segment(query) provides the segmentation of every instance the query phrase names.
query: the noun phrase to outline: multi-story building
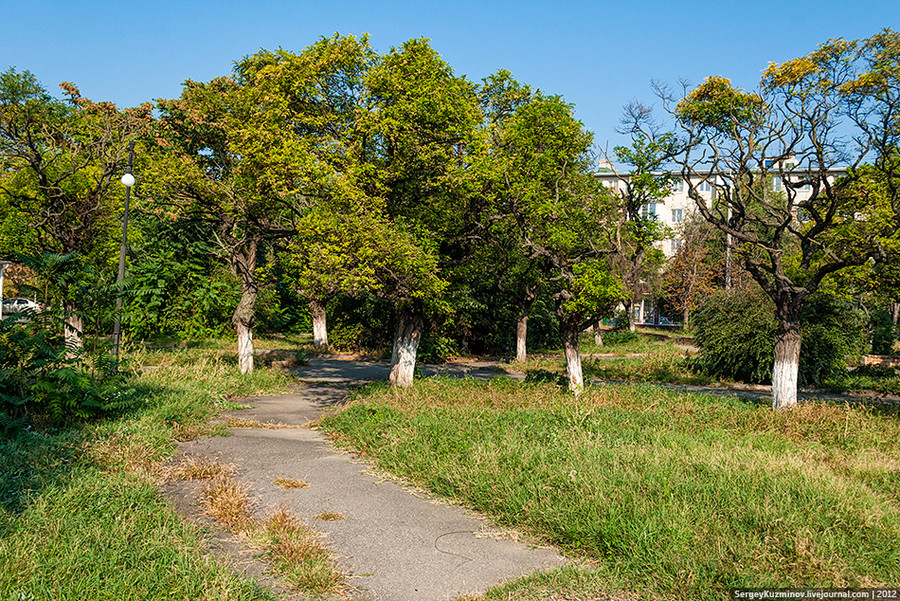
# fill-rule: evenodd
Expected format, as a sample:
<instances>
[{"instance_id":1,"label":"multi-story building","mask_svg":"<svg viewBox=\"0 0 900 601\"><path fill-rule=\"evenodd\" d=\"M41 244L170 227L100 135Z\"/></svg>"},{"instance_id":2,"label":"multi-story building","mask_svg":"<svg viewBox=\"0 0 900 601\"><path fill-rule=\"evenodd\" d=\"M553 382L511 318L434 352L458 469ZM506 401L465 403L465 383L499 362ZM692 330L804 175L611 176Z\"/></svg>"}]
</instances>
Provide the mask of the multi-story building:
<instances>
[{"instance_id":1,"label":"multi-story building","mask_svg":"<svg viewBox=\"0 0 900 601\"><path fill-rule=\"evenodd\" d=\"M673 237L658 242L657 246L668 257L674 256L681 245L679 230L682 223L696 208L694 200L688 196L689 186L681 176L677 176L674 180L671 192L662 202L647 204L642 207L642 215L655 217L673 232ZM709 171L696 171L691 182L705 201L709 202L715 199L717 183L721 184L723 180L717 173ZM601 160L596 176L606 186L617 191L623 190L628 174L616 171L610 163ZM784 186L781 176L774 172L768 184L773 192L784 192ZM796 190L796 202L801 202L809 198L813 187L806 185ZM836 178L845 173L845 169L830 169L828 175L828 180L833 183ZM795 166L790 162L785 162L785 172L789 173ZM801 171L796 171L798 181L802 176Z\"/></svg>"},{"instance_id":2,"label":"multi-story building","mask_svg":"<svg viewBox=\"0 0 900 601\"><path fill-rule=\"evenodd\" d=\"M656 246L669 258L675 255L682 244L681 233L681 225L696 209L695 201L688 195L689 185L682 176L675 176L670 195L658 203L651 203L641 207L642 215L654 217L667 227L673 236L657 242ZM721 175L712 171L696 171L691 177L691 182L706 203L713 201L716 196L716 186L725 182ZM611 163L602 160L595 176L607 187L617 191L624 191L628 173L616 171ZM655 307L654 299L647 297L635 306L635 319L637 323L672 323L672 321L659 314ZM795 181L800 181L803 175L800 170L796 170L793 162L785 161L784 168L780 170L772 170L768 183L769 189L774 192L784 192L784 183L781 178L782 174L791 178L791 173L797 174ZM795 204L807 200L812 193L812 186L804 185L796 190ZM831 169L826 176L832 184L836 178L845 173L845 169Z\"/></svg>"}]
</instances>

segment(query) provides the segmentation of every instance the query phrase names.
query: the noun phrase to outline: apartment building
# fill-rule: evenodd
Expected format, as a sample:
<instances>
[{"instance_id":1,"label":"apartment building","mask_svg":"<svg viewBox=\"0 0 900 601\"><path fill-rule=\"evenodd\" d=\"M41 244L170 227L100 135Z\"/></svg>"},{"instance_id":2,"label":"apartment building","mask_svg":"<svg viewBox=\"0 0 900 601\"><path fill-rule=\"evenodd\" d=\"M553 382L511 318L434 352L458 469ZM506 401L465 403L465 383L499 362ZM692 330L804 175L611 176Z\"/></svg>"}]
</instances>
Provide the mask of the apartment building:
<instances>
[{"instance_id":1,"label":"apartment building","mask_svg":"<svg viewBox=\"0 0 900 601\"><path fill-rule=\"evenodd\" d=\"M673 236L657 243L657 247L668 257L674 256L681 245L679 230L682 223L696 208L694 200L688 196L689 187L684 178L679 176L674 179L670 194L661 202L644 205L641 212L645 216L651 216L660 221L671 230ZM723 179L712 171L698 171L692 178L692 183L706 203L714 200L716 192L716 183L723 184ZM624 191L628 173L615 170L609 162L601 161L595 176L608 188L619 191ZM774 192L784 192L784 183L779 175L773 174L769 182L770 189ZM812 192L812 186L806 185L797 190L797 203L808 199ZM844 173L845 169L831 169L827 177L831 182ZM785 162L785 171L790 172L794 167L793 163ZM802 175L798 170L796 180L801 179Z\"/></svg>"},{"instance_id":2,"label":"apartment building","mask_svg":"<svg viewBox=\"0 0 900 601\"><path fill-rule=\"evenodd\" d=\"M641 209L642 215L655 218L668 228L672 236L656 243L657 247L669 258L675 255L682 244L680 236L681 225L696 209L695 201L688 196L689 184L683 177L677 176L673 181L670 194L660 202L644 205ZM709 203L715 199L716 191L716 184L722 185L726 180L713 171L698 171L691 177L691 182L705 202ZM635 306L635 321L640 324L667 325L674 325L674 320L660 314L656 307L655 299L648 297ZM609 162L601 161L595 176L607 187L616 191L624 191L628 174L617 170ZM780 174L773 172L768 183L770 191L783 192L785 186ZM809 198L812 193L812 186L806 185L796 190L796 202L801 202ZM836 178L845 173L845 169L831 169L826 178L833 183ZM795 165L786 160L782 171L788 178ZM802 179L802 173L797 169L795 182Z\"/></svg>"}]
</instances>

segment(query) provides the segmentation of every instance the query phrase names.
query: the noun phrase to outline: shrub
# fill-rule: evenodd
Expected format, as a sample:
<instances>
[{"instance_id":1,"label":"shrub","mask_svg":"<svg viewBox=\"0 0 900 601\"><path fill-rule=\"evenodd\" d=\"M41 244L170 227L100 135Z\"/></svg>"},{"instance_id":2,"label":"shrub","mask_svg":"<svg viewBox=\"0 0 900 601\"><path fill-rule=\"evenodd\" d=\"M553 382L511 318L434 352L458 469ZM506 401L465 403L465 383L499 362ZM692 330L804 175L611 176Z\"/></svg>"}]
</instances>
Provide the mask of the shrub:
<instances>
[{"instance_id":1,"label":"shrub","mask_svg":"<svg viewBox=\"0 0 900 601\"><path fill-rule=\"evenodd\" d=\"M880 309L872 312L869 325L871 333L871 350L873 354L885 355L889 355L893 353L893 346L896 339L893 322L889 313L885 309Z\"/></svg>"},{"instance_id":2,"label":"shrub","mask_svg":"<svg viewBox=\"0 0 900 601\"><path fill-rule=\"evenodd\" d=\"M757 383L769 381L771 375L776 327L773 307L770 299L760 292L740 291L720 291L711 296L694 315L695 340L700 349L697 365L706 373L711 376Z\"/></svg>"},{"instance_id":3,"label":"shrub","mask_svg":"<svg viewBox=\"0 0 900 601\"><path fill-rule=\"evenodd\" d=\"M90 359L78 354L69 357L61 336L48 326L53 316L43 314L40 319L18 324L16 316L0 320L0 430L11 430L26 424L30 417L41 414L58 423L74 418L86 418L123 406L129 396L120 389L125 376L112 373L112 358L104 351Z\"/></svg>"},{"instance_id":4,"label":"shrub","mask_svg":"<svg viewBox=\"0 0 900 601\"><path fill-rule=\"evenodd\" d=\"M633 342L638 340L639 336L634 332L626 328L627 329L615 330L604 334L603 339L605 345L611 346Z\"/></svg>"},{"instance_id":5,"label":"shrub","mask_svg":"<svg viewBox=\"0 0 900 601\"><path fill-rule=\"evenodd\" d=\"M425 334L418 349L417 360L423 363L435 364L444 363L452 356L460 354L456 341L449 337L439 335Z\"/></svg>"},{"instance_id":6,"label":"shrub","mask_svg":"<svg viewBox=\"0 0 900 601\"><path fill-rule=\"evenodd\" d=\"M696 364L699 369L710 376L756 383L770 382L777 325L774 316L774 308L769 298L759 291L734 290L716 292L695 315L695 340L701 352ZM848 363L847 359L861 354L865 340L865 323L860 314L846 301L830 295L820 293L809 297L801 317L802 342L799 371L800 385L818 385L843 373Z\"/></svg>"}]
</instances>

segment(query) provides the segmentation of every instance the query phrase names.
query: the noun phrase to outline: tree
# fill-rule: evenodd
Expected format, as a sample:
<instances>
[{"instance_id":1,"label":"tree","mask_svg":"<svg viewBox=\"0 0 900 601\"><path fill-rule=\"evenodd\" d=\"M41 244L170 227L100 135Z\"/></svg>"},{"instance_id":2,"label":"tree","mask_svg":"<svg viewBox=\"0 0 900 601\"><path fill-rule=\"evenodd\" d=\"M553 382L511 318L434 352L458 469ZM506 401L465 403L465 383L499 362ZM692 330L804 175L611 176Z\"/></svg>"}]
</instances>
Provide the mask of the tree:
<instances>
[{"instance_id":1,"label":"tree","mask_svg":"<svg viewBox=\"0 0 900 601\"><path fill-rule=\"evenodd\" d=\"M681 245L666 265L663 281L664 294L674 308L682 312L682 323L684 328L689 328L691 312L701 306L703 302L716 288L715 281L717 275L721 270L711 245L720 242L715 229L699 216L691 215L682 223L678 233Z\"/></svg>"},{"instance_id":2,"label":"tree","mask_svg":"<svg viewBox=\"0 0 900 601\"><path fill-rule=\"evenodd\" d=\"M145 130L150 120L150 104L120 111L113 103L96 103L81 96L77 88L69 83L60 84L66 98L61 100L51 97L30 72L11 69L0 74L0 203L11 222L5 224L25 233L32 253L76 254L100 268L108 267L115 250L115 228L123 193L117 180L124 169L129 144ZM75 295L60 290L65 297L65 329L68 345L80 347L83 328L79 306L74 302ZM22 248L0 248L0 252L21 252Z\"/></svg>"},{"instance_id":3,"label":"tree","mask_svg":"<svg viewBox=\"0 0 900 601\"><path fill-rule=\"evenodd\" d=\"M360 117L358 103L363 77L373 56L366 39L336 36L319 40L299 55L281 50L273 52L263 50L238 62L231 77L221 77L207 83L187 82L180 99L160 101L159 144L168 161L161 161L159 196L164 199L170 191L177 202L182 219L214 223L218 248L241 283L241 295L232 319L238 338L238 362L242 374L253 369L252 330L260 284L257 271L261 248L296 232L296 219L318 202L348 195L351 201L358 198L352 133L346 127Z\"/></svg>"},{"instance_id":4,"label":"tree","mask_svg":"<svg viewBox=\"0 0 900 601\"><path fill-rule=\"evenodd\" d=\"M365 131L368 142L364 164L370 177L363 185L369 197L383 200L381 212L392 238L407 241L397 249L406 268L393 275L395 282L391 296L397 312L390 380L394 385L411 385L416 355L426 317L445 305L440 297L447 284L442 271L470 225L474 212L468 210L473 175L470 168L473 147L477 147L476 127L480 120L474 86L464 78L458 77L423 38L409 41L385 55L371 70L366 79L369 107Z\"/></svg>"},{"instance_id":5,"label":"tree","mask_svg":"<svg viewBox=\"0 0 900 601\"><path fill-rule=\"evenodd\" d=\"M505 149L496 159L502 161L503 187L501 194L505 214L510 216L529 258L541 271L542 279L553 295L566 360L569 388L577 395L583 390L583 383L579 347L579 334L623 299L621 282L610 271L605 258L613 252L609 242L609 234L616 221L616 198L593 177L590 152L591 136L572 115L572 107L557 97L536 93L530 101L518 108L505 129L503 137Z\"/></svg>"},{"instance_id":6,"label":"tree","mask_svg":"<svg viewBox=\"0 0 900 601\"><path fill-rule=\"evenodd\" d=\"M832 40L807 56L768 66L756 93L735 89L725 77L711 77L676 103L670 92L659 89L680 130L685 150L675 159L703 218L732 237L749 273L774 303L777 326L773 372L773 407L782 408L795 406L801 341L800 316L808 299L830 275L883 254L884 242L897 234L897 180L887 159L897 150L899 101L896 86L898 65L897 34L889 31L859 42ZM872 155L874 169L883 170L891 192L876 199L853 187L861 178L860 164ZM715 201L707 203L695 184L702 179L715 188ZM845 144L842 128L853 127L853 141ZM835 169L846 174L836 179Z\"/></svg>"},{"instance_id":7,"label":"tree","mask_svg":"<svg viewBox=\"0 0 900 601\"><path fill-rule=\"evenodd\" d=\"M527 360L527 337L529 313L541 281L541 271L536 262L532 261L520 230L516 227L505 196L510 186L508 164L516 159L509 154L516 151L516 147L508 142L508 129L518 110L532 100L534 93L529 87L514 80L508 71L503 70L485 79L478 93L485 121L484 126L489 151L483 155L479 168L480 178L485 182L486 194L490 200L484 208L475 252L488 267L479 272L485 275L490 274L495 277L498 290L511 297L516 309L516 361Z\"/></svg>"},{"instance_id":8,"label":"tree","mask_svg":"<svg viewBox=\"0 0 900 601\"><path fill-rule=\"evenodd\" d=\"M662 203L670 193L673 180L672 174L662 168L677 151L677 143L674 134L661 132L659 125L652 120L650 109L634 101L627 106L618 132L630 135L633 140L631 146L617 146L614 150L614 158L632 168L628 174L619 178L621 182L616 189L619 205L617 213L619 219L612 233L612 241L615 252L610 255L611 266L621 279L628 293L623 300L630 330L635 331L634 307L651 289L651 282L657 279L664 255L653 244L666 236L667 230L656 217L655 206Z\"/></svg>"}]
</instances>

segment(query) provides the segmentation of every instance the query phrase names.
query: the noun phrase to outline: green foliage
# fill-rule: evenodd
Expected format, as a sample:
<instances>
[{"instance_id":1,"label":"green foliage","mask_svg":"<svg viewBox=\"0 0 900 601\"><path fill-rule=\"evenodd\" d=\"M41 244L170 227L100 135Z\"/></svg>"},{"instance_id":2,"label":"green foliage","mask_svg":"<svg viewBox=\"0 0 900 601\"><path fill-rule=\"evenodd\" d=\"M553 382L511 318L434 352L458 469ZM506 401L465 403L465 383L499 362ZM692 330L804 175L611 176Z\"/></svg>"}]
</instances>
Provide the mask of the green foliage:
<instances>
[{"instance_id":1,"label":"green foliage","mask_svg":"<svg viewBox=\"0 0 900 601\"><path fill-rule=\"evenodd\" d=\"M817 294L809 298L801 315L802 325L802 340L799 375L801 385L820 385L828 380L840 377L845 374L848 364L857 364L867 345L866 320L860 311L856 310L850 302L831 295Z\"/></svg>"},{"instance_id":2,"label":"green foliage","mask_svg":"<svg viewBox=\"0 0 900 601\"><path fill-rule=\"evenodd\" d=\"M59 424L75 419L83 419L123 408L128 405L126 374L113 374L113 358L104 351L93 357L72 353L49 325L60 321L59 317L44 312L39 316L32 315L28 321L20 324L18 315L0 320L0 431L24 426L31 418L40 417Z\"/></svg>"},{"instance_id":3,"label":"green foliage","mask_svg":"<svg viewBox=\"0 0 900 601\"><path fill-rule=\"evenodd\" d=\"M696 363L702 371L712 376L748 382L767 382L771 377L776 327L771 301L761 293L742 290L734 292L721 291L709 297L694 316L695 340L701 351Z\"/></svg>"},{"instance_id":4,"label":"green foliage","mask_svg":"<svg viewBox=\"0 0 900 601\"><path fill-rule=\"evenodd\" d=\"M125 331L130 338L147 339L160 334L173 334L189 338L200 338L224 334L228 326L230 316L238 302L238 280L220 265L213 239L214 232L207 223L172 221L161 216L136 211L133 223L138 240L132 250L132 261L128 271L129 295L124 305L123 322Z\"/></svg>"},{"instance_id":5,"label":"green foliage","mask_svg":"<svg viewBox=\"0 0 900 601\"><path fill-rule=\"evenodd\" d=\"M721 291L711 296L695 315L695 339L701 350L696 366L708 375L741 381L759 383L770 382L773 361L774 344L777 327L771 301L760 292L738 290L729 292ZM819 294L811 296L801 316L802 346L801 344L799 375L801 385L820 385L844 372L849 361L863 353L865 342L865 323L859 313L849 303L831 295Z\"/></svg>"},{"instance_id":6,"label":"green foliage","mask_svg":"<svg viewBox=\"0 0 900 601\"><path fill-rule=\"evenodd\" d=\"M889 313L883 309L879 309L872 312L870 321L871 337L871 350L873 354L888 355L893 354L893 347L897 338L894 324Z\"/></svg>"}]
</instances>

